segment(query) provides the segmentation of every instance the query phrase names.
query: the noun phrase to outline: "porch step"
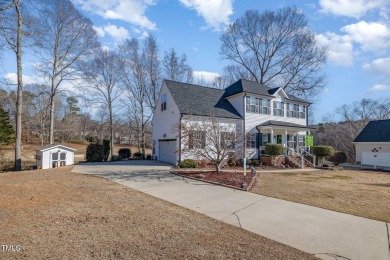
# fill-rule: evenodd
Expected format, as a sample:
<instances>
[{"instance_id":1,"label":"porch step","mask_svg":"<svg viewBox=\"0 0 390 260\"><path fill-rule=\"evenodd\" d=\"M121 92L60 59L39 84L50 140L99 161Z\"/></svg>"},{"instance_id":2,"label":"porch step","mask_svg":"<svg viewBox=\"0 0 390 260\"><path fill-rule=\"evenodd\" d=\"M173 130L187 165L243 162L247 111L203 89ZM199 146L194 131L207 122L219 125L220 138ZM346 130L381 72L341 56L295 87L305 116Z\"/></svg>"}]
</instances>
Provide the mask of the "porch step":
<instances>
[{"instance_id":1,"label":"porch step","mask_svg":"<svg viewBox=\"0 0 390 260\"><path fill-rule=\"evenodd\" d=\"M301 159L301 157L299 156L287 156L286 159L287 164L291 167L296 168L302 168ZM312 165L311 165L305 161L304 162L304 167L312 167Z\"/></svg>"}]
</instances>

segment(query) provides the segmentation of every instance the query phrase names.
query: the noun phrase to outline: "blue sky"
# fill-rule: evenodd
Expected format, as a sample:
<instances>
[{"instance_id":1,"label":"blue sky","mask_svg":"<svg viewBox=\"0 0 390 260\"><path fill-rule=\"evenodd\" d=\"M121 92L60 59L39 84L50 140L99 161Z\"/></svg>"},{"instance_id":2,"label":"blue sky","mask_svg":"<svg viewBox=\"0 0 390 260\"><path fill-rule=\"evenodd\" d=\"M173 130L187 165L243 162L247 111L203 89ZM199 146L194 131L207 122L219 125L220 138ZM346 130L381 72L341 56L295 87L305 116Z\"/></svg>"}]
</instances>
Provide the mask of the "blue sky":
<instances>
[{"instance_id":1,"label":"blue sky","mask_svg":"<svg viewBox=\"0 0 390 260\"><path fill-rule=\"evenodd\" d=\"M390 29L389 16L390 0L325 0L313 1L238 0L71 0L81 12L92 20L103 46L112 49L126 38L142 38L149 34L154 34L157 38L161 53L173 47L178 53L187 55L188 62L197 75L208 77L222 74L223 68L227 63L219 56L220 44L219 38L225 27L243 14L247 9L268 10L275 10L280 7L288 5L294 5L303 10L308 20L310 28L316 33L318 44L327 44L329 48L328 64L323 68L327 75L327 88L319 95L314 118L315 122L320 122L323 116L334 111L338 106L365 98L390 98ZM5 60L4 75L9 78L15 78L15 68L12 55L2 54ZM30 68L32 60L28 59L24 62L26 83L35 80Z\"/></svg>"}]
</instances>

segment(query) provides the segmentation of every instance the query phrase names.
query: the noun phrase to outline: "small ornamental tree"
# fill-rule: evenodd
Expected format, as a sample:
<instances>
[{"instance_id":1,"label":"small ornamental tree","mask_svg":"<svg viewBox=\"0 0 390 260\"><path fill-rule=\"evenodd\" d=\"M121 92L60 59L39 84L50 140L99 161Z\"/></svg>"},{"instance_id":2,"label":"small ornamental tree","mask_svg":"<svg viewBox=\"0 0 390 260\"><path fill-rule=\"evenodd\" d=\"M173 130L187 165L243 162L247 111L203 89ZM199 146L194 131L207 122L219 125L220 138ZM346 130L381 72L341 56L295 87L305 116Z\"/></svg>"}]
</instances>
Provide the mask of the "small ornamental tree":
<instances>
[{"instance_id":1,"label":"small ornamental tree","mask_svg":"<svg viewBox=\"0 0 390 260\"><path fill-rule=\"evenodd\" d=\"M231 154L239 152L242 145L242 138L239 134L238 128L241 126L241 122L234 120L229 120L223 119L213 116L196 120L193 118L189 118L183 117L181 126L180 124L177 130L181 131L182 143L181 151L183 155L188 155L198 160L206 160L214 164L217 172L220 172L222 167L226 165Z\"/></svg>"},{"instance_id":2,"label":"small ornamental tree","mask_svg":"<svg viewBox=\"0 0 390 260\"><path fill-rule=\"evenodd\" d=\"M314 146L313 149L313 154L317 156L318 158L318 162L322 165L326 156L332 156L334 154L334 150L332 146Z\"/></svg>"},{"instance_id":3,"label":"small ornamental tree","mask_svg":"<svg viewBox=\"0 0 390 260\"><path fill-rule=\"evenodd\" d=\"M272 157L272 165L275 165L275 156L282 155L284 154L284 149L283 145L279 144L273 144L268 143L265 147L265 153Z\"/></svg>"},{"instance_id":4,"label":"small ornamental tree","mask_svg":"<svg viewBox=\"0 0 390 260\"><path fill-rule=\"evenodd\" d=\"M87 162L102 162L104 158L103 149L103 145L101 144L89 144L86 151L86 158Z\"/></svg>"},{"instance_id":5,"label":"small ornamental tree","mask_svg":"<svg viewBox=\"0 0 390 260\"><path fill-rule=\"evenodd\" d=\"M4 144L6 145L14 142L14 134L15 132L10 122L9 112L4 111L2 107L0 107L0 145Z\"/></svg>"}]
</instances>

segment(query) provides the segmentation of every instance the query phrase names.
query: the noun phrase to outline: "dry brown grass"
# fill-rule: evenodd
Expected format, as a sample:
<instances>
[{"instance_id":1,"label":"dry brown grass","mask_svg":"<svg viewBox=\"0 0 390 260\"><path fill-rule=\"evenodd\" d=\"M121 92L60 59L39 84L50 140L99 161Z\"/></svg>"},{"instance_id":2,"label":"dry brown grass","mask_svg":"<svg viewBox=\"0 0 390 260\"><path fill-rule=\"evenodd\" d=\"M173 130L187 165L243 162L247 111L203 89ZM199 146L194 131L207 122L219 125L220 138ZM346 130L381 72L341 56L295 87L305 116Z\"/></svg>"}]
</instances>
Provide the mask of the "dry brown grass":
<instances>
[{"instance_id":1,"label":"dry brown grass","mask_svg":"<svg viewBox=\"0 0 390 260\"><path fill-rule=\"evenodd\" d=\"M172 259L312 259L312 256L287 246L224 223L212 219L205 216L101 178L70 172L71 166L48 170L28 171L16 173L0 173L0 244L21 245L21 252L0 252L0 259Z\"/></svg>"},{"instance_id":2,"label":"dry brown grass","mask_svg":"<svg viewBox=\"0 0 390 260\"><path fill-rule=\"evenodd\" d=\"M251 191L255 193L309 205L354 215L383 221L390 222L390 174L365 171L339 170L337 171L329 171L294 173L260 173Z\"/></svg>"}]
</instances>

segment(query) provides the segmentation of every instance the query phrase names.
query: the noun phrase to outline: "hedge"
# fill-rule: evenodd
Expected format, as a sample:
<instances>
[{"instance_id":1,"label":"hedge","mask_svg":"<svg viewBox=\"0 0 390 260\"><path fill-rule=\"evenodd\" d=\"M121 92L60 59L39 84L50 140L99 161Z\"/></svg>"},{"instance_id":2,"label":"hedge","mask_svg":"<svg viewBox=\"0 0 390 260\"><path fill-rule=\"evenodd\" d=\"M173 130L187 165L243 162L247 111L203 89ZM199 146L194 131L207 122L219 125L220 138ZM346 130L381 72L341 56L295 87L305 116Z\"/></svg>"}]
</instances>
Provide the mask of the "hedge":
<instances>
[{"instance_id":1,"label":"hedge","mask_svg":"<svg viewBox=\"0 0 390 260\"><path fill-rule=\"evenodd\" d=\"M186 159L184 160L180 162L179 162L178 166L182 168L197 168L197 164L196 161L190 159Z\"/></svg>"},{"instance_id":2,"label":"hedge","mask_svg":"<svg viewBox=\"0 0 390 260\"><path fill-rule=\"evenodd\" d=\"M282 155L284 154L284 148L282 144L271 144L267 143L265 147L265 153L271 156Z\"/></svg>"},{"instance_id":3,"label":"hedge","mask_svg":"<svg viewBox=\"0 0 390 260\"><path fill-rule=\"evenodd\" d=\"M135 152L132 157L134 159L141 160L145 159L145 155L143 153L139 152Z\"/></svg>"},{"instance_id":4,"label":"hedge","mask_svg":"<svg viewBox=\"0 0 390 260\"><path fill-rule=\"evenodd\" d=\"M334 154L334 150L332 146L314 146L313 149L313 154L320 157L328 156L332 156Z\"/></svg>"},{"instance_id":5,"label":"hedge","mask_svg":"<svg viewBox=\"0 0 390 260\"><path fill-rule=\"evenodd\" d=\"M131 150L128 148L121 148L120 150L119 148L118 155L118 156L122 158L123 159L130 159L131 157Z\"/></svg>"},{"instance_id":6,"label":"hedge","mask_svg":"<svg viewBox=\"0 0 390 260\"><path fill-rule=\"evenodd\" d=\"M86 155L86 160L89 162L102 162L104 159L103 149L103 145L101 144L90 144L87 146Z\"/></svg>"}]
</instances>

